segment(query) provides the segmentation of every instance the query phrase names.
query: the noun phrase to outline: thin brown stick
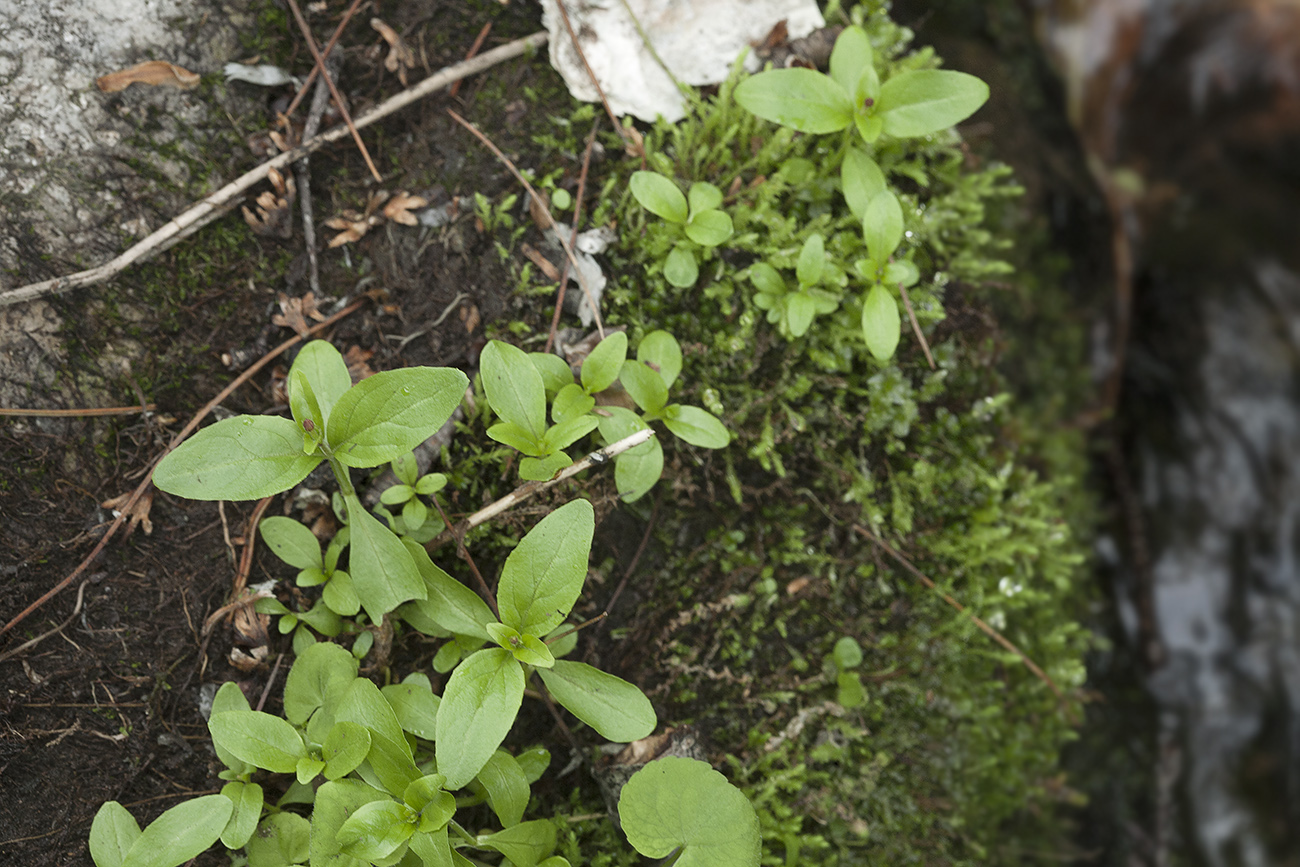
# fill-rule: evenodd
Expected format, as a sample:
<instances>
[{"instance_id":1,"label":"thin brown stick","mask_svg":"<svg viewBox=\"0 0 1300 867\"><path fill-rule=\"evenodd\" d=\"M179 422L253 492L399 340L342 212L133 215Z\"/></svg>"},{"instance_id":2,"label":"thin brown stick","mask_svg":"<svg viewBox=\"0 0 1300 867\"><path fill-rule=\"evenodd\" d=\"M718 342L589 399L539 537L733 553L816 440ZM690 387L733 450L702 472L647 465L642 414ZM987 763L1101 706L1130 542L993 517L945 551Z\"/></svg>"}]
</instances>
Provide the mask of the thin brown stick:
<instances>
[{"instance_id":1,"label":"thin brown stick","mask_svg":"<svg viewBox=\"0 0 1300 867\"><path fill-rule=\"evenodd\" d=\"M337 107L373 177L377 183L382 183L383 179L374 164L347 109L344 99L337 89L326 65L325 58L316 42L308 24L302 14L296 0L288 0L289 5L306 43L316 62L316 67L329 88Z\"/></svg>"},{"instance_id":2,"label":"thin brown stick","mask_svg":"<svg viewBox=\"0 0 1300 867\"><path fill-rule=\"evenodd\" d=\"M261 712L264 707L284 657L284 652L278 654L271 672L265 685L260 695L259 700L255 708L256 711Z\"/></svg>"},{"instance_id":3,"label":"thin brown stick","mask_svg":"<svg viewBox=\"0 0 1300 867\"><path fill-rule=\"evenodd\" d=\"M306 155L348 136L351 132L347 126L340 125L248 171L221 189L206 197L115 258L99 266L65 276L30 284L0 293L0 307L98 284L112 278L134 264L150 257L230 210L247 189L264 179L271 168L282 169ZM441 70L418 84L389 98L355 120L355 128L362 129L459 80L482 71L545 44L548 34L539 32L491 50L469 61Z\"/></svg>"},{"instance_id":4,"label":"thin brown stick","mask_svg":"<svg viewBox=\"0 0 1300 867\"><path fill-rule=\"evenodd\" d=\"M338 41L347 25L364 0L354 0L344 14L330 39L321 53L324 57L328 58ZM300 104L308 90L319 74L320 64L318 60L284 113L285 117L290 117Z\"/></svg>"},{"instance_id":5,"label":"thin brown stick","mask_svg":"<svg viewBox=\"0 0 1300 867\"><path fill-rule=\"evenodd\" d=\"M252 565L252 557L255 547L258 526L273 497L268 496L261 499L257 504L248 520L244 534L245 543L241 555L236 576L232 584L231 599L238 598L245 589Z\"/></svg>"},{"instance_id":6,"label":"thin brown stick","mask_svg":"<svg viewBox=\"0 0 1300 867\"><path fill-rule=\"evenodd\" d=\"M492 22L490 21L483 26L466 55L464 59L469 60L473 58L481 48L483 43L490 32L492 27ZM449 90L449 95L453 98L457 96L462 82L458 81L453 84Z\"/></svg>"},{"instance_id":7,"label":"thin brown stick","mask_svg":"<svg viewBox=\"0 0 1300 867\"><path fill-rule=\"evenodd\" d=\"M604 611L607 615L613 608L620 597L636 568L647 546L657 519L662 499L662 493L656 496L651 515L647 523L642 539L618 586L605 607Z\"/></svg>"},{"instance_id":8,"label":"thin brown stick","mask_svg":"<svg viewBox=\"0 0 1300 867\"><path fill-rule=\"evenodd\" d=\"M936 365L927 341L922 331L905 287L900 282L899 289L915 335L920 343L931 369L936 369Z\"/></svg>"},{"instance_id":9,"label":"thin brown stick","mask_svg":"<svg viewBox=\"0 0 1300 867\"><path fill-rule=\"evenodd\" d=\"M887 543L860 525L854 524L853 530L877 545L894 559L927 588L938 593L942 599L959 612L966 613L977 627L1005 649L1019 657L1025 666L1037 677L1045 683L1060 700L1064 699L1062 692L1054 682L1031 658L1010 641L980 618L972 613L968 613L966 607L957 601L950 595L939 590L936 584L900 553Z\"/></svg>"},{"instance_id":10,"label":"thin brown stick","mask_svg":"<svg viewBox=\"0 0 1300 867\"><path fill-rule=\"evenodd\" d=\"M52 629L18 646L0 654L0 663L32 648L46 639L61 632L65 628L70 625L80 612L82 607L85 587L89 579L81 583L78 591L76 603L72 612L63 622Z\"/></svg>"},{"instance_id":11,"label":"thin brown stick","mask_svg":"<svg viewBox=\"0 0 1300 867\"><path fill-rule=\"evenodd\" d=\"M202 408L172 440L164 451L154 460L129 499L121 506L117 516L91 552L70 574L13 618L0 629L0 635L5 634L73 582L93 563L124 522L135 504L150 487L154 470L159 462L193 432L208 414L254 374L284 351L302 341L307 336L326 328L354 312L365 304L366 299L359 299L344 309L311 327L302 335L295 335L270 351L237 377Z\"/></svg>"},{"instance_id":12,"label":"thin brown stick","mask_svg":"<svg viewBox=\"0 0 1300 867\"><path fill-rule=\"evenodd\" d=\"M618 455L647 441L654 435L654 430L647 428L592 453L559 472L554 478L544 481L532 481L524 483L511 492L469 516L452 530L451 525L431 541L425 544L425 548L430 551L452 538L462 538L467 531L495 517L534 495L553 486L594 465L605 465Z\"/></svg>"},{"instance_id":13,"label":"thin brown stick","mask_svg":"<svg viewBox=\"0 0 1300 867\"><path fill-rule=\"evenodd\" d=\"M457 555L468 564L480 588L481 593L490 606L493 614L500 618L499 609L495 595L478 568L463 542L464 528L454 534L457 542ZM430 497L443 521L445 527L449 530L452 526L435 493Z\"/></svg>"},{"instance_id":14,"label":"thin brown stick","mask_svg":"<svg viewBox=\"0 0 1300 867\"><path fill-rule=\"evenodd\" d=\"M72 409L39 409L17 408L0 408L0 415L5 416L40 417L93 417L119 415L126 415L154 411L157 405L150 403L143 405L116 407Z\"/></svg>"},{"instance_id":15,"label":"thin brown stick","mask_svg":"<svg viewBox=\"0 0 1300 867\"><path fill-rule=\"evenodd\" d=\"M483 133L453 110L447 108L447 113L458 123L462 125L491 150L523 186L536 204L541 213L545 214L549 227L555 234L564 251L593 312L598 333L603 340L605 335L599 311L599 306L578 264L571 244L562 236L547 204L509 158Z\"/></svg>"},{"instance_id":16,"label":"thin brown stick","mask_svg":"<svg viewBox=\"0 0 1300 867\"><path fill-rule=\"evenodd\" d=\"M579 227L585 190L594 143L600 120L597 118L588 137L584 153L584 157L580 174L577 195L575 199L572 229L570 236L570 245L575 245ZM544 351L550 353L557 333L566 291L570 263L566 260L560 275L559 284L554 312Z\"/></svg>"}]
</instances>

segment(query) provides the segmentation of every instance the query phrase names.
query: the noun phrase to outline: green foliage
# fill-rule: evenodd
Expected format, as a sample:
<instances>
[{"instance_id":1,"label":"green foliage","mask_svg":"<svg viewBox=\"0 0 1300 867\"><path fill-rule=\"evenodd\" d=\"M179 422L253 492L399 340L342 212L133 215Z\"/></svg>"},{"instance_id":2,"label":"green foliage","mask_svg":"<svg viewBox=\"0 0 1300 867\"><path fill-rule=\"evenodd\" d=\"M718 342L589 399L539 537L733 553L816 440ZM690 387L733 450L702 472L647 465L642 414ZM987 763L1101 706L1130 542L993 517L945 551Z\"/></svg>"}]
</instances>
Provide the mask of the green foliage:
<instances>
[{"instance_id":1,"label":"green foliage","mask_svg":"<svg viewBox=\"0 0 1300 867\"><path fill-rule=\"evenodd\" d=\"M699 265L701 253L725 243L733 234L732 218L718 208L724 200L721 191L710 183L699 181L693 183L685 197L671 179L651 171L638 171L632 175L629 184L630 192L643 207L665 220L670 227L669 234L673 239L672 247L663 263L662 272L668 282L680 288L692 287L699 279Z\"/></svg>"}]
</instances>

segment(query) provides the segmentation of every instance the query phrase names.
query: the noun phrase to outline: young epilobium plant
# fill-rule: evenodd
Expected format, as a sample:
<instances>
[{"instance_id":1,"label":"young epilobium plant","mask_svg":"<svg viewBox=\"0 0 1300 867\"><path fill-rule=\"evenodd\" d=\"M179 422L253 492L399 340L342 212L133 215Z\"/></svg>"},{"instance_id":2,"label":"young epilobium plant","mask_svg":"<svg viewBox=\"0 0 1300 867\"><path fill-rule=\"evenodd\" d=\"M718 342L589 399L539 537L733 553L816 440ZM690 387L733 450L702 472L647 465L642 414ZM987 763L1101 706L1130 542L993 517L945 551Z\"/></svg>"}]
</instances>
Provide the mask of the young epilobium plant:
<instances>
[{"instance_id":1,"label":"young epilobium plant","mask_svg":"<svg viewBox=\"0 0 1300 867\"><path fill-rule=\"evenodd\" d=\"M257 499L293 488L324 460L329 463L338 482L349 520L349 575L362 608L375 623L404 601L424 598L425 591L417 569L400 540L362 506L348 474L351 468L371 468L398 458L431 435L447 420L462 398L468 381L462 372L445 368L412 368L378 373L353 385L340 352L327 342L316 340L305 345L290 369L287 386L293 420L271 416L236 416L201 430L161 461L154 473L154 484L162 491L194 499L215 500Z\"/></svg>"},{"instance_id":2,"label":"young epilobium plant","mask_svg":"<svg viewBox=\"0 0 1300 867\"><path fill-rule=\"evenodd\" d=\"M723 202L722 191L707 182L694 182L685 196L671 179L652 171L638 171L632 175L629 186L634 197L645 208L678 228L682 236L672 248L663 265L664 278L671 284L683 289L694 285L699 275L697 252L700 248L713 248L726 242L733 234L732 218L718 208Z\"/></svg>"},{"instance_id":3,"label":"young epilobium plant","mask_svg":"<svg viewBox=\"0 0 1300 867\"><path fill-rule=\"evenodd\" d=\"M755 305L767 311L767 320L777 325L791 337L798 338L806 333L817 315L833 313L839 307L840 297L838 292L819 287L824 282L837 288L846 282L843 273L826 261L824 237L814 232L806 241L801 249L796 268L796 288L792 291L777 269L765 262L757 262L749 267L749 277L759 291L755 298Z\"/></svg>"}]
</instances>

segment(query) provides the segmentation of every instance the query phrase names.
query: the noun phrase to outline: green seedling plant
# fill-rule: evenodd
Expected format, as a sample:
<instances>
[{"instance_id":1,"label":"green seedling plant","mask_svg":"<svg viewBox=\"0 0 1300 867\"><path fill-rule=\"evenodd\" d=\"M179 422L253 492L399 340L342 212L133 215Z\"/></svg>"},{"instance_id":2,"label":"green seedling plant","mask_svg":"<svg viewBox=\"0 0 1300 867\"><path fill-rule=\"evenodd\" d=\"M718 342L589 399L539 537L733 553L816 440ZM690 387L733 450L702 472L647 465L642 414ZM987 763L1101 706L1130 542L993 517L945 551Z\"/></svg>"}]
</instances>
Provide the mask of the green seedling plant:
<instances>
[{"instance_id":1,"label":"green seedling plant","mask_svg":"<svg viewBox=\"0 0 1300 867\"><path fill-rule=\"evenodd\" d=\"M896 349L902 327L898 304L889 287L904 289L920 276L910 260L891 261L904 238L904 213L897 195L889 187L884 172L868 150L883 137L912 138L935 134L971 116L989 97L987 84L970 74L947 70L926 69L901 71L882 82L866 30L856 25L845 28L837 40L830 59L829 74L806 68L767 70L742 81L733 92L737 102L755 115L805 133L823 135L847 132L839 152L842 193L851 212L861 220L868 256L854 265L868 287L862 299L861 330L869 351L880 361L889 361ZM806 312L801 309L797 323L801 323Z\"/></svg>"},{"instance_id":2,"label":"green seedling plant","mask_svg":"<svg viewBox=\"0 0 1300 867\"><path fill-rule=\"evenodd\" d=\"M718 207L724 202L722 192L714 185L700 181L692 184L687 195L683 195L674 181L656 172L638 171L631 176L629 190L640 205L669 223L677 237L663 264L663 275L669 283L680 288L692 287L699 278L700 251L717 247L731 238L733 231L732 219Z\"/></svg>"},{"instance_id":3,"label":"green seedling plant","mask_svg":"<svg viewBox=\"0 0 1300 867\"><path fill-rule=\"evenodd\" d=\"M290 369L287 386L293 420L269 416L236 416L203 429L164 458L154 472L154 484L163 491L192 499L211 500L259 499L297 486L319 463L328 461L339 487L348 520L349 578L360 606L375 623L405 601L425 598L426 591L415 563L400 540L362 506L350 477L351 468L372 468L400 457L434 433L449 417L462 398L468 379L460 371L444 368L414 368L382 372L353 385L340 352L327 342L316 340L305 345ZM342 581L335 595L346 595Z\"/></svg>"},{"instance_id":4,"label":"green seedling plant","mask_svg":"<svg viewBox=\"0 0 1300 867\"><path fill-rule=\"evenodd\" d=\"M584 358L578 378L560 357L544 353L527 353L506 343L491 341L481 355L481 377L488 404L501 421L487 429L488 437L521 451L520 476L528 481L546 479L573 462L564 449L597 428L606 445L648 428L653 421L661 421L670 432L692 445L713 449L726 447L731 438L721 420L702 408L669 402L669 392L682 370L682 352L677 340L665 331L654 331L643 337L635 358L627 358L627 337L622 331L609 334ZM654 438L615 457L615 481L621 497L628 502L643 496L663 474L663 446ZM624 406L596 401L620 389L641 411L640 415ZM547 395L551 397L552 426L546 423Z\"/></svg>"},{"instance_id":5,"label":"green seedling plant","mask_svg":"<svg viewBox=\"0 0 1300 867\"><path fill-rule=\"evenodd\" d=\"M442 490L447 484L447 477L441 473L419 474L414 454L407 454L391 461L392 470L400 482L384 490L379 499L384 508L375 510L388 520L395 533L422 543L434 538L443 528L442 520L425 502L421 497L430 497ZM388 510L399 506L401 513L393 514Z\"/></svg>"},{"instance_id":6,"label":"green seedling plant","mask_svg":"<svg viewBox=\"0 0 1300 867\"><path fill-rule=\"evenodd\" d=\"M800 251L796 268L796 287L792 290L776 268L765 262L754 263L749 270L749 278L758 290L755 300L756 306L767 311L767 321L778 325L782 333L792 338L802 337L808 330L816 316L833 313L839 306L841 299L840 292L819 287L825 282L838 290L848 282L843 272L826 259L824 237L814 232L806 241Z\"/></svg>"},{"instance_id":7,"label":"green seedling plant","mask_svg":"<svg viewBox=\"0 0 1300 867\"><path fill-rule=\"evenodd\" d=\"M828 674L834 677L837 688L836 702L842 707L849 709L861 707L866 701L865 687L857 670L863 661L863 652L859 643L850 636L844 636L837 641L831 654L826 658L825 667Z\"/></svg>"}]
</instances>

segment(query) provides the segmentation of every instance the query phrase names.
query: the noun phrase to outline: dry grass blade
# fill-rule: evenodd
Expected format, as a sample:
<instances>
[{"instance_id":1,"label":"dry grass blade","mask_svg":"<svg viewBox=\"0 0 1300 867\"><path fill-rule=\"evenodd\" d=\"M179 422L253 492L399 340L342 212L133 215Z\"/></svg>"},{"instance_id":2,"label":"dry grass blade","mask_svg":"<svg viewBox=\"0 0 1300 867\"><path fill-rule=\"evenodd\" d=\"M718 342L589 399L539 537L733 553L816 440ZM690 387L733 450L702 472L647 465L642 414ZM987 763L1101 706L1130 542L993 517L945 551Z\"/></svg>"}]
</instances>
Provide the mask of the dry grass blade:
<instances>
[{"instance_id":1,"label":"dry grass blade","mask_svg":"<svg viewBox=\"0 0 1300 867\"><path fill-rule=\"evenodd\" d=\"M920 344L931 369L936 369L936 364L927 341L917 319L908 293L905 287L899 284L900 293L909 317L914 333Z\"/></svg>"}]
</instances>

